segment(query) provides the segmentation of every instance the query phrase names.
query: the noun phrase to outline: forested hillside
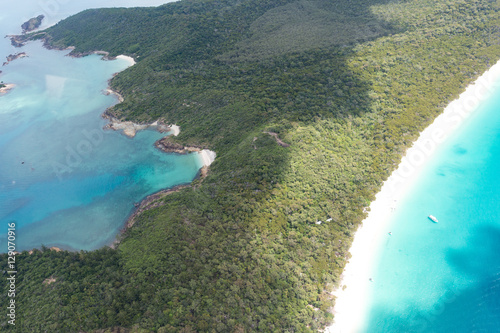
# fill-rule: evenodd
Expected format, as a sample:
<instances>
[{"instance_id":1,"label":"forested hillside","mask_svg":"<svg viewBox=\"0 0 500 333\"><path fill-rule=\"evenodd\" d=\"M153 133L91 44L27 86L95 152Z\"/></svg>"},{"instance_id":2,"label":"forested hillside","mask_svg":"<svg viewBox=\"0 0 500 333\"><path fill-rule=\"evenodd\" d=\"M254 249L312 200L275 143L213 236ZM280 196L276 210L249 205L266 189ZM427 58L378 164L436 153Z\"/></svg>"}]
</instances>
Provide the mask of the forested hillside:
<instances>
[{"instance_id":1,"label":"forested hillside","mask_svg":"<svg viewBox=\"0 0 500 333\"><path fill-rule=\"evenodd\" d=\"M315 332L331 322L334 300L330 294L340 279L354 233L366 214L366 208L417 135L473 80L500 58L499 1L477 0L410 0L404 1L332 0L184 0L155 8L85 10L40 33L28 35L55 47L75 46L74 54L100 50L133 56L138 63L114 77L110 85L126 98L109 111L120 119L148 122L161 118L181 126L181 134L172 141L203 146L218 152L205 180L161 199L161 205L140 215L133 227L127 230L117 248L77 253L51 251L47 249L18 255L18 332L102 332L120 326L127 332ZM3 318L0 322L0 331L15 331ZM275 133L286 145L280 145L268 132ZM4 277L0 283L5 294L7 287ZM7 259L3 254L0 258L3 268Z\"/></svg>"}]
</instances>

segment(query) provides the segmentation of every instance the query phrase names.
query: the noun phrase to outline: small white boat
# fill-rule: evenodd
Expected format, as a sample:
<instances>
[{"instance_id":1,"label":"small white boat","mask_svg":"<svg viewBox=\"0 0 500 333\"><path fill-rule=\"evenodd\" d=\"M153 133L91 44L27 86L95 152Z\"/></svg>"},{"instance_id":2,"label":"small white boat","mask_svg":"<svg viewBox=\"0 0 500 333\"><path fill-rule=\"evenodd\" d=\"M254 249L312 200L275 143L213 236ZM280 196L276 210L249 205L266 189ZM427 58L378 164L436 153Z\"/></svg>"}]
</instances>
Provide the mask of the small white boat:
<instances>
[{"instance_id":1,"label":"small white boat","mask_svg":"<svg viewBox=\"0 0 500 333\"><path fill-rule=\"evenodd\" d=\"M438 223L438 219L434 216L433 215L429 215L428 218L435 223Z\"/></svg>"}]
</instances>

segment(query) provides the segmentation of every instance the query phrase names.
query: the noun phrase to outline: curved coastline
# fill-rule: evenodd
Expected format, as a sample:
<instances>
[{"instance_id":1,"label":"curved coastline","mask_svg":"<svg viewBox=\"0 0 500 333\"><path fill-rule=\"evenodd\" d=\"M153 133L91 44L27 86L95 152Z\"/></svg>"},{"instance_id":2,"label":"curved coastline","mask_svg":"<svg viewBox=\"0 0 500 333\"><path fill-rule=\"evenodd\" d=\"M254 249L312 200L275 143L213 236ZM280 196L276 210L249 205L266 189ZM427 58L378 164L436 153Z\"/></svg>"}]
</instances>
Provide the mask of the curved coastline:
<instances>
[{"instance_id":1,"label":"curved coastline","mask_svg":"<svg viewBox=\"0 0 500 333\"><path fill-rule=\"evenodd\" d=\"M108 120L108 124L103 128L117 131L121 131L128 137L132 138L136 135L137 131L148 129L155 129L161 133L169 132L167 137L171 135L176 136L180 135L180 127L175 124L166 124L161 118L149 124L140 124L129 121L122 121L110 113L108 108L101 116ZM136 217L144 211L161 205L160 199L172 193L177 192L184 188L192 187L196 188L196 184L191 183L187 184L182 184L161 190L145 197L140 203L135 203L135 208L124 223L124 226L117 236L115 240L106 246L114 248L118 245L124 232L134 224ZM46 38L42 38L44 47L50 50L66 51L71 50L67 56L78 58L94 54L101 55L103 60L112 60L119 59L127 61L129 67L136 64L135 60L131 57L126 55L119 55L115 57L111 57L107 51L94 51L82 53L74 52L75 47L71 46L65 48L53 47ZM185 146L185 151L180 153L197 152L201 167L197 175L193 181L197 179L202 181L208 174L209 165L213 162L216 156L215 152L200 147L190 146ZM25 36L9 35L14 46L19 47L24 46L29 40ZM123 97L109 85L106 89L101 92L105 95L114 95L120 103L124 101ZM50 247L50 250L58 251L73 251L78 252L78 249L72 249L59 243L54 246ZM0 95L5 93L15 87L15 84L4 84L5 86L0 89ZM176 152L163 149L157 146L161 150L168 153ZM27 56L23 52L19 57ZM32 253L35 249L28 252ZM156 142L166 138L165 137Z\"/></svg>"},{"instance_id":2,"label":"curved coastline","mask_svg":"<svg viewBox=\"0 0 500 333\"><path fill-rule=\"evenodd\" d=\"M117 59L121 59L126 60L129 64L129 66L132 66L136 64L135 60L132 57L124 55L119 55L115 58Z\"/></svg>"},{"instance_id":3,"label":"curved coastline","mask_svg":"<svg viewBox=\"0 0 500 333\"><path fill-rule=\"evenodd\" d=\"M103 118L109 120L108 124L103 128L106 130L121 130L123 134L130 138L134 137L138 131L148 129L156 129L159 133L169 132L169 134L161 139L157 140L154 145L158 149L166 153L173 153L184 154L197 152L202 166L198 174L195 178L202 181L208 175L209 167L216 157L216 152L196 146L185 146L178 144L167 143L169 135L178 136L180 133L180 126L173 124L166 124L161 118L149 124L140 124L129 121L121 121L110 113L108 108L102 115ZM139 203L135 203L135 208L125 222L124 226L113 242L107 246L111 248L116 248L120 242L123 234L135 224L136 217L146 210L161 206L162 204L160 200L166 196L192 186L191 184L182 184L173 187L161 190L146 197ZM109 86L103 93L106 95L115 95L119 102L123 102L124 98L119 93ZM137 62L130 56L120 55L115 58L127 60L131 67ZM109 53L102 51L94 51L93 54L103 54L103 59L108 60L114 60L109 58Z\"/></svg>"},{"instance_id":4,"label":"curved coastline","mask_svg":"<svg viewBox=\"0 0 500 333\"><path fill-rule=\"evenodd\" d=\"M120 242L123 234L134 225L137 217L142 213L147 210L161 206L162 204L160 200L161 199L171 194L179 191L185 188L197 187L191 184L183 184L175 186L174 187L161 190L146 197L139 203L135 203L135 208L126 221L124 226L117 237L109 246L114 249ZM167 136L155 142L155 146L160 150L166 153L172 153L185 154L194 152L198 152L199 157L202 165L198 174L195 178L201 181L208 175L209 167L216 157L216 152L192 146L184 146L176 144L170 147L166 147L161 143L169 137ZM178 149L182 146L182 150ZM177 127L177 131L179 131L178 126Z\"/></svg>"},{"instance_id":5,"label":"curved coastline","mask_svg":"<svg viewBox=\"0 0 500 333\"><path fill-rule=\"evenodd\" d=\"M500 83L500 60L467 87L465 91L455 100L450 103L431 125L421 132L419 137L407 151L398 167L384 183L376 198L370 205L370 212L357 231L350 249L351 258L345 267L339 287L333 293L336 299L334 310L334 321L332 325L326 328L325 332L335 333L346 332L362 332L366 330L367 300L371 292L370 285L370 275L375 267L379 246L388 235L392 211L396 209L399 200L410 190L420 174L426 163L434 154L438 146L447 140L466 120L477 108L480 103L490 97Z\"/></svg>"},{"instance_id":6,"label":"curved coastline","mask_svg":"<svg viewBox=\"0 0 500 333\"><path fill-rule=\"evenodd\" d=\"M135 224L136 217L146 210L161 206L162 205L159 200L172 193L178 192L182 189L190 187L190 184L184 184L182 185L178 185L167 189L161 190L146 197L139 203L135 203L135 208L125 222L123 227L118 234L115 239L108 246L114 250L118 245L122 239L124 233Z\"/></svg>"},{"instance_id":7,"label":"curved coastline","mask_svg":"<svg viewBox=\"0 0 500 333\"><path fill-rule=\"evenodd\" d=\"M169 135L155 142L155 146L160 150L167 153L176 153L185 154L189 152L198 152L200 161L202 166L198 174L195 179L203 180L208 174L208 169L210 165L215 159L217 153L200 147L179 145L172 149L162 144L170 135L177 136L180 134L180 126L173 124L166 124L161 118L149 124L140 124L129 121L124 121L120 120L109 112L108 108L101 116L108 120L108 124L103 127L107 130L122 131L123 134L130 138L134 138L138 131L148 129L154 129L161 133L169 132ZM134 225L137 216L146 210L161 206L161 199L168 195L192 186L191 184L183 184L161 190L146 197L139 203L135 203L135 208L124 224L124 226L117 236L115 240L108 246L114 249L120 242L125 231ZM116 57L109 57L109 53L105 51L94 51L86 53L68 54L73 57L81 57L92 54L102 55L104 60L122 59L128 61L128 67L135 65L136 63L132 57L124 55L119 55ZM102 92L106 95L115 95L120 104L124 100L123 96L119 93L111 88L110 83L110 78L108 88ZM49 47L46 40L44 46ZM67 49L74 49L72 46Z\"/></svg>"}]
</instances>

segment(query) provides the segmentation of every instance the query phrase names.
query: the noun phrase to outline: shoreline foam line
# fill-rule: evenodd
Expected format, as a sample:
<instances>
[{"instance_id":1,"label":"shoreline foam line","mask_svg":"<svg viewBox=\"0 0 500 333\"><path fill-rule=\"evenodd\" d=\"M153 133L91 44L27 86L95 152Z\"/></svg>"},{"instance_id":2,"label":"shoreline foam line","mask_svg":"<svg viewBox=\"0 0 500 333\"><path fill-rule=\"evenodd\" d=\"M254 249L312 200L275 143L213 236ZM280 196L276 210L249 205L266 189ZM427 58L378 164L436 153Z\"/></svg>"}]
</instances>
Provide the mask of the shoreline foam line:
<instances>
[{"instance_id":1,"label":"shoreline foam line","mask_svg":"<svg viewBox=\"0 0 500 333\"><path fill-rule=\"evenodd\" d=\"M367 299L371 292L371 283L370 278L377 259L379 246L384 238L388 236L391 213L396 207L397 203L411 188L427 161L431 158L439 145L446 141L477 108L479 104L489 98L500 85L500 60L476 80L468 86L464 92L455 100L450 103L431 125L421 132L419 137L407 151L398 167L384 183L380 191L370 206L370 212L357 231L350 249L351 257L344 270L339 288L332 293L336 298L334 313L334 323L324 330L330 333L355 333L364 331L368 312L367 305Z\"/></svg>"}]
</instances>

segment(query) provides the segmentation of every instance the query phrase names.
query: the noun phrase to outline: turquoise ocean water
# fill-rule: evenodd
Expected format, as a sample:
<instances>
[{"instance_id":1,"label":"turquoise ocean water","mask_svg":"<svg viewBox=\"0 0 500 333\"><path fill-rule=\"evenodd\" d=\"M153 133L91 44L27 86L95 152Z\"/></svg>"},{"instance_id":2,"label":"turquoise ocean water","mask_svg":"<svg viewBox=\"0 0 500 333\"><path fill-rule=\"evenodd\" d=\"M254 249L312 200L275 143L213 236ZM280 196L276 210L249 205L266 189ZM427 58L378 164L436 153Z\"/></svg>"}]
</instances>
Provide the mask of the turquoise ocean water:
<instances>
[{"instance_id":1,"label":"turquoise ocean water","mask_svg":"<svg viewBox=\"0 0 500 333\"><path fill-rule=\"evenodd\" d=\"M142 131L132 140L116 132L101 130L106 122L99 115L116 101L113 97L101 94L112 74L126 68L126 61L102 61L98 55L75 59L64 56L67 52L44 50L39 43L32 43L21 49L12 47L8 39L0 39L0 59L12 53L24 51L30 56L1 67L0 81L17 84L16 88L0 98L0 229L0 252L4 252L6 223L13 220L17 222L17 250L34 248L42 244L70 249L95 249L112 241L133 209L133 203L163 188L191 181L201 165L196 156L179 156L160 153L151 145L163 135L152 131ZM367 332L496 332L500 330L500 114L500 89L446 142L442 144L426 166L415 186L398 205L389 229L393 233L381 244L378 262L371 286ZM31 17L44 13L46 26L86 8L109 6L158 5L165 1L109 1L27 0L22 2L4 4L0 13L0 35L20 33L20 25ZM440 223L434 224L426 218L429 213L437 216Z\"/></svg>"},{"instance_id":2,"label":"turquoise ocean water","mask_svg":"<svg viewBox=\"0 0 500 333\"><path fill-rule=\"evenodd\" d=\"M0 98L0 252L7 251L6 239L7 221L17 221L16 250L30 249L41 245L56 246L67 249L96 249L113 241L136 203L146 196L162 189L191 181L200 169L202 163L196 154L182 156L162 153L154 148L153 143L164 135L153 131L140 131L133 140L117 132L101 130L106 123L100 116L106 108L117 102L115 97L102 94L113 73L126 69L128 65L125 60L104 61L97 55L76 59L65 56L69 51L50 51L43 48L39 42L31 43L22 48L13 48L7 38L0 40L0 59L17 52L26 52L29 57L18 59L1 68L0 81L17 84L15 88ZM157 5L167 1L98 1L72 2L63 0L4 3L0 17L0 35L20 33L20 25L29 18L41 14L46 16L43 27L86 8L110 6Z\"/></svg>"},{"instance_id":3,"label":"turquoise ocean water","mask_svg":"<svg viewBox=\"0 0 500 333\"><path fill-rule=\"evenodd\" d=\"M380 254L370 287L372 291L368 305L367 332L500 332L500 88L496 83L496 90L486 101L482 102L476 110L450 138L441 145L426 165L416 183L399 204L393 215L390 227L393 236L388 235L380 246ZM440 219L437 225L426 218L430 213Z\"/></svg>"}]
</instances>

